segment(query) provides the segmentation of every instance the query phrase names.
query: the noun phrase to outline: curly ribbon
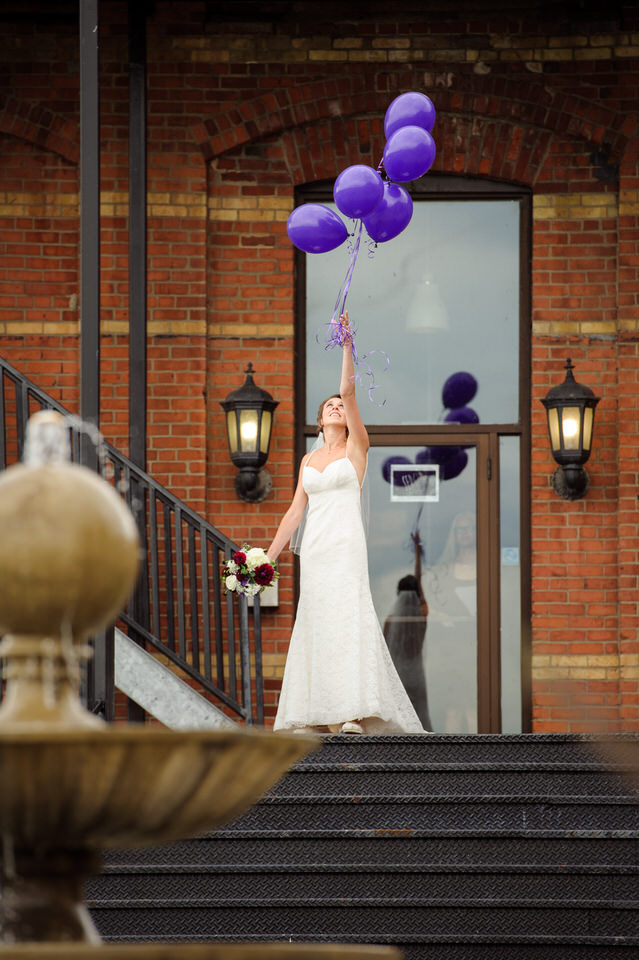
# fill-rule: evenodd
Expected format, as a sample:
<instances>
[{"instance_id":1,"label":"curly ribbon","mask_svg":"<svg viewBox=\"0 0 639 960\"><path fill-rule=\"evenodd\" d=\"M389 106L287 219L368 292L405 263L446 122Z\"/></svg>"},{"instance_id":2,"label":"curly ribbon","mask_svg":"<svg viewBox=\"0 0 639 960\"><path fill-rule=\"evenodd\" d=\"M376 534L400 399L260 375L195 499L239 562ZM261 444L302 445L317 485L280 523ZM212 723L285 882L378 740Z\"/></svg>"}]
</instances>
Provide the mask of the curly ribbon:
<instances>
[{"instance_id":1,"label":"curly ribbon","mask_svg":"<svg viewBox=\"0 0 639 960\"><path fill-rule=\"evenodd\" d=\"M384 373L389 369L390 361L388 356L384 351L375 349L359 357L354 341L355 331L344 328L339 319L346 309L346 302L359 252L363 228L363 222L359 220L359 229L356 228L356 237L354 242L350 244L350 260L344 282L338 294L331 320L327 323L327 331L324 341L325 349L330 350L337 346L342 347L350 343L355 371L354 381L363 386L363 376L371 378L367 388L370 401L377 406L383 406L387 400L376 403L373 399L373 391L380 388L375 382L375 374L367 359L375 354L381 354L385 360ZM315 337L319 343L319 334Z\"/></svg>"}]
</instances>

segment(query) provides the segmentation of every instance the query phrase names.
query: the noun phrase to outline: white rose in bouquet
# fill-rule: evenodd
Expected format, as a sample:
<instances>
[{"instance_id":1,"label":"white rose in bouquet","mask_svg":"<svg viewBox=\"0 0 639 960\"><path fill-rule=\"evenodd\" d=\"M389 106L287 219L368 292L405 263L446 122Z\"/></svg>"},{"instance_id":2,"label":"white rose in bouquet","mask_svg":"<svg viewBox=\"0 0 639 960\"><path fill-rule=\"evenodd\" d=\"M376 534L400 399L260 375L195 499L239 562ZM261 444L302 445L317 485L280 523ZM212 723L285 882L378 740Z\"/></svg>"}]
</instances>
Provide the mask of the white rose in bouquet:
<instances>
[{"instance_id":1,"label":"white rose in bouquet","mask_svg":"<svg viewBox=\"0 0 639 960\"><path fill-rule=\"evenodd\" d=\"M246 553L246 565L250 571L267 561L266 554L262 548L250 548Z\"/></svg>"},{"instance_id":2,"label":"white rose in bouquet","mask_svg":"<svg viewBox=\"0 0 639 960\"><path fill-rule=\"evenodd\" d=\"M238 586L238 581L235 575L228 575L225 581L226 589L231 591L235 591Z\"/></svg>"}]
</instances>

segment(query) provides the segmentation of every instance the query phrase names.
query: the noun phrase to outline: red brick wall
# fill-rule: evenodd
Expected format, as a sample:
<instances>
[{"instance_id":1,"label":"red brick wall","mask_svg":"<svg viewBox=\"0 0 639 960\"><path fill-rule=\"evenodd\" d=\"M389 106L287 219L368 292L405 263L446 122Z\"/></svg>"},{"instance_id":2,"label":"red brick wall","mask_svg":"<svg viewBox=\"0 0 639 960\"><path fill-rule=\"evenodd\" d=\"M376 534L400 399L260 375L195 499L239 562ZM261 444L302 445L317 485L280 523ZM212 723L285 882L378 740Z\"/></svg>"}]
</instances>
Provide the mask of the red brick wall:
<instances>
[{"instance_id":1,"label":"red brick wall","mask_svg":"<svg viewBox=\"0 0 639 960\"><path fill-rule=\"evenodd\" d=\"M534 6L487 21L473 0L460 0L447 20L416 21L398 2L380 15L342 5L300 5L299 21L228 22L196 3L157 3L148 31L148 468L232 538L267 544L293 491L294 257L284 229L297 184L335 176L350 162L378 163L383 147L383 115L392 97L405 90L424 89L436 103L437 172L483 176L526 184L533 188L532 405L532 657L534 729L538 730L639 729L636 599L639 573L637 517L637 347L639 340L639 119L639 24L633 4L617 5L615 19L582 19L567 25L537 14ZM74 25L48 24L45 17L6 31L0 109L0 352L46 390L76 410L79 390L78 116L77 36ZM126 3L109 3L101 10L102 232L102 426L107 437L126 451L128 430L128 116ZM572 504L558 499L548 484L552 469L540 397L561 379L565 357L572 356L578 377L600 394L588 497ZM269 465L275 492L260 506L242 504L235 496L219 400L242 383L246 362L253 361L257 382L280 400ZM292 564L283 556L279 610L263 612L268 714L273 713L293 615Z\"/></svg>"}]
</instances>

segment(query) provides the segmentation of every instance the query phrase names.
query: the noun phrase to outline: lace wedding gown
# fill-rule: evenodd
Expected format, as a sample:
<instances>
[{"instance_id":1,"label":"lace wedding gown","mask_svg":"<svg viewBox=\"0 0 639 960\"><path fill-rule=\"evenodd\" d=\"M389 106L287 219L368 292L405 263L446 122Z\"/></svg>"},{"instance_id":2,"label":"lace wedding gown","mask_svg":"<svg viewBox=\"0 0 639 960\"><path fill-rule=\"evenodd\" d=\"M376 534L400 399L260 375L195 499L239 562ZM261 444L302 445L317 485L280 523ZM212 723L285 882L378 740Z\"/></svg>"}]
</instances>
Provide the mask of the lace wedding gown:
<instances>
[{"instance_id":1,"label":"lace wedding gown","mask_svg":"<svg viewBox=\"0 0 639 960\"><path fill-rule=\"evenodd\" d=\"M350 460L345 457L329 463L322 473L307 463L303 470L303 485L309 499L308 510L301 548L301 587L296 619L291 639L274 730L340 724L345 721L360 720L366 733L425 732L393 665L373 604L369 584L366 541L361 518L360 487L356 471Z\"/></svg>"}]
</instances>

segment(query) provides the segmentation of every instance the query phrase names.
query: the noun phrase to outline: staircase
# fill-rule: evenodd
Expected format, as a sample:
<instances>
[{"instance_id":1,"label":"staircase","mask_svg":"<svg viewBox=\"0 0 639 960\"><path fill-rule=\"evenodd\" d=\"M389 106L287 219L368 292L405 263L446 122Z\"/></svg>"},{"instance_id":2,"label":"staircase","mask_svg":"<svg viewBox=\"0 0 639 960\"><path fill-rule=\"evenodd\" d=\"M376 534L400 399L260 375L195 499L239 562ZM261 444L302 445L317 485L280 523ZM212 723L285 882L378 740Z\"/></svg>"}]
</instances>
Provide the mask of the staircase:
<instances>
[{"instance_id":1,"label":"staircase","mask_svg":"<svg viewBox=\"0 0 639 960\"><path fill-rule=\"evenodd\" d=\"M101 439L92 425L83 423L0 356L0 472L21 460L28 417L39 409L54 409L63 415L69 426L72 461L86 462L103 475L125 499L136 520L141 539L141 572L125 610L120 615L114 637L94 637L95 656L90 664L85 693L88 708L110 720L114 719L114 682L128 697L129 719L143 720L147 712L171 727L222 727L238 723L259 724L263 722L260 603L257 598L249 608L245 598L222 594L220 570L223 559L229 559L238 546L120 452Z\"/></svg>"},{"instance_id":2,"label":"staircase","mask_svg":"<svg viewBox=\"0 0 639 960\"><path fill-rule=\"evenodd\" d=\"M398 945L409 960L582 960L639 957L639 738L628 736L600 738L565 735L433 736L324 738L323 749L294 767L258 805L233 824L214 833L160 849L108 854L104 875L91 881L89 895L94 921L108 941L333 941Z\"/></svg>"}]
</instances>

